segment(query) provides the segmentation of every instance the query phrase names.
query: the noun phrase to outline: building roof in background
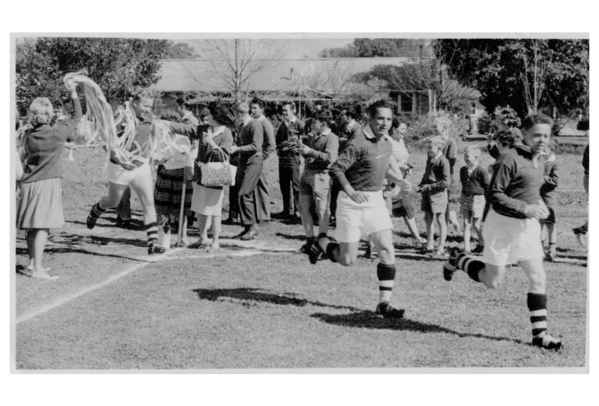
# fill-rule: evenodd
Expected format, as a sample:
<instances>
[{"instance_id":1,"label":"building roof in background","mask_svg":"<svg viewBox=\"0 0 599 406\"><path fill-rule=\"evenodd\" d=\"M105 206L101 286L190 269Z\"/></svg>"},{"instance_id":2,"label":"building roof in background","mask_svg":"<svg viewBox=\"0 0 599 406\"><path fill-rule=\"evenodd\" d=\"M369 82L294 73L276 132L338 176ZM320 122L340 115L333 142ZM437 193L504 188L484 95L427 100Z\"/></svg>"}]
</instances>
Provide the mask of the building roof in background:
<instances>
[{"instance_id":1,"label":"building roof in background","mask_svg":"<svg viewBox=\"0 0 599 406\"><path fill-rule=\"evenodd\" d=\"M263 92L267 91L282 92L294 92L310 89L325 92L335 92L341 85L345 81L354 74L367 71L376 65L386 64L393 65L400 65L419 62L417 58L407 57L378 57L374 58L326 58L304 59L282 59L276 60L258 59L250 67L263 66L260 70L253 74L244 86L243 90ZM227 92L231 89L226 84L225 76L228 69L225 61L201 59L166 59L161 61L160 80L152 87L156 90L166 92Z\"/></svg>"}]
</instances>

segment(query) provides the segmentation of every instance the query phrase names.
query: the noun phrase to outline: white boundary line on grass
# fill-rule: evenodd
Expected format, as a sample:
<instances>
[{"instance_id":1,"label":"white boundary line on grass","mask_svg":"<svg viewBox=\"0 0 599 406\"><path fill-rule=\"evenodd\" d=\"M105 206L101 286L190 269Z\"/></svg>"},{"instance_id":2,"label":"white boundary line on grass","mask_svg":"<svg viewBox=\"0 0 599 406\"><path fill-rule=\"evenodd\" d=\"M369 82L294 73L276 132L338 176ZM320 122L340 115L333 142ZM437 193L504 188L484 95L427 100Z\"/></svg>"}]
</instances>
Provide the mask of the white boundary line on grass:
<instances>
[{"instance_id":1,"label":"white boundary line on grass","mask_svg":"<svg viewBox=\"0 0 599 406\"><path fill-rule=\"evenodd\" d=\"M185 249L186 248L175 248L162 255L141 257L137 260L143 261L125 269L122 271L109 277L103 281L86 287L76 292L59 298L44 306L24 313L16 318L16 325L32 319L79 298L87 294L102 288L146 266L156 263L168 260L183 260L189 258L203 258L207 259L219 257L241 257L264 254L270 254L259 248L247 247L249 248L240 251L208 253L181 257L172 257L172 255ZM272 254L287 252L290 250L282 250L279 252L273 252Z\"/></svg>"}]
</instances>

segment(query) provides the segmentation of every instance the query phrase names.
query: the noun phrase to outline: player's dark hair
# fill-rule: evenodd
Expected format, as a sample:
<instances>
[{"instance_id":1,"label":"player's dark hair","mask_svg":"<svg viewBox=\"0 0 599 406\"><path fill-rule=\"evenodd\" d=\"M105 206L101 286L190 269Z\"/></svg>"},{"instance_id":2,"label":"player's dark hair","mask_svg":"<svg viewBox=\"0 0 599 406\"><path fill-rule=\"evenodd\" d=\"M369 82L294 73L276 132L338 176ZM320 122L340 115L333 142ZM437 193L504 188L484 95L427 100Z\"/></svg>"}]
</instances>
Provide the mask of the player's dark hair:
<instances>
[{"instance_id":1,"label":"player's dark hair","mask_svg":"<svg viewBox=\"0 0 599 406\"><path fill-rule=\"evenodd\" d=\"M546 115L541 113L533 114L527 116L522 123L522 127L525 131L531 129L534 125L539 124L547 124L552 127L554 123L550 117Z\"/></svg>"},{"instance_id":2,"label":"player's dark hair","mask_svg":"<svg viewBox=\"0 0 599 406\"><path fill-rule=\"evenodd\" d=\"M215 105L210 109L213 119L217 122L223 125L231 127L233 123L231 119L232 115L227 107L220 103Z\"/></svg>"}]
</instances>

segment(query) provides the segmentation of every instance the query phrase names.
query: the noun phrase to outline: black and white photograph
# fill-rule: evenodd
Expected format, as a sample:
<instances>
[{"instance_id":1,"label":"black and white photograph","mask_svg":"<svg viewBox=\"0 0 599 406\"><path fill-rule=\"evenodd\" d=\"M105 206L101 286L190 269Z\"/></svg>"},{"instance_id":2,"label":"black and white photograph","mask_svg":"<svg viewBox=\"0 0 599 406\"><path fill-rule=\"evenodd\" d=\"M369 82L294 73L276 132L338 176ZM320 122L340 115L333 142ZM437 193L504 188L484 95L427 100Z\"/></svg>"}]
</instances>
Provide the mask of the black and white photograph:
<instances>
[{"instance_id":1,"label":"black and white photograph","mask_svg":"<svg viewBox=\"0 0 599 406\"><path fill-rule=\"evenodd\" d=\"M11 146L13 229L14 372L58 371L375 370L497 369L583 372L587 370L587 263L589 155L589 40L587 34L485 36L328 34L321 37L225 35L80 35L76 34L12 35L13 91Z\"/></svg>"}]
</instances>

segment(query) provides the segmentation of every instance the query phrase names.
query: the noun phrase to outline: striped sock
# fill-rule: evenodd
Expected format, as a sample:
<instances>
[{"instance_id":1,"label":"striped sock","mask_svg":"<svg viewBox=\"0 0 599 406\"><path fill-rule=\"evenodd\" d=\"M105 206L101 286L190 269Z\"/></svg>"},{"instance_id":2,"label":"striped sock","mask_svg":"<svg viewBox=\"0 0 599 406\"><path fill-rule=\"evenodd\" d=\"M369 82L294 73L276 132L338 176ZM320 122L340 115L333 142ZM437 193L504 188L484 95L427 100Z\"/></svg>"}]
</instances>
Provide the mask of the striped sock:
<instances>
[{"instance_id":1,"label":"striped sock","mask_svg":"<svg viewBox=\"0 0 599 406\"><path fill-rule=\"evenodd\" d=\"M377 268L377 275L379 282L379 302L390 302L393 288L396 271L395 265L393 264L387 265L389 264L378 263Z\"/></svg>"},{"instance_id":2,"label":"striped sock","mask_svg":"<svg viewBox=\"0 0 599 406\"><path fill-rule=\"evenodd\" d=\"M546 308L547 302L547 298L546 294L532 293L528 293L527 298L527 305L529 309L530 313L530 320L532 324L532 333L533 337L541 337L546 334L547 326L547 312Z\"/></svg>"},{"instance_id":3,"label":"striped sock","mask_svg":"<svg viewBox=\"0 0 599 406\"><path fill-rule=\"evenodd\" d=\"M155 222L147 224L146 223L145 227L147 234L147 245L150 246L154 246L158 239L158 224Z\"/></svg>"},{"instance_id":4,"label":"striped sock","mask_svg":"<svg viewBox=\"0 0 599 406\"><path fill-rule=\"evenodd\" d=\"M458 268L463 270L473 281L480 282L479 274L481 270L484 270L486 264L475 257L464 255L458 260Z\"/></svg>"}]
</instances>

